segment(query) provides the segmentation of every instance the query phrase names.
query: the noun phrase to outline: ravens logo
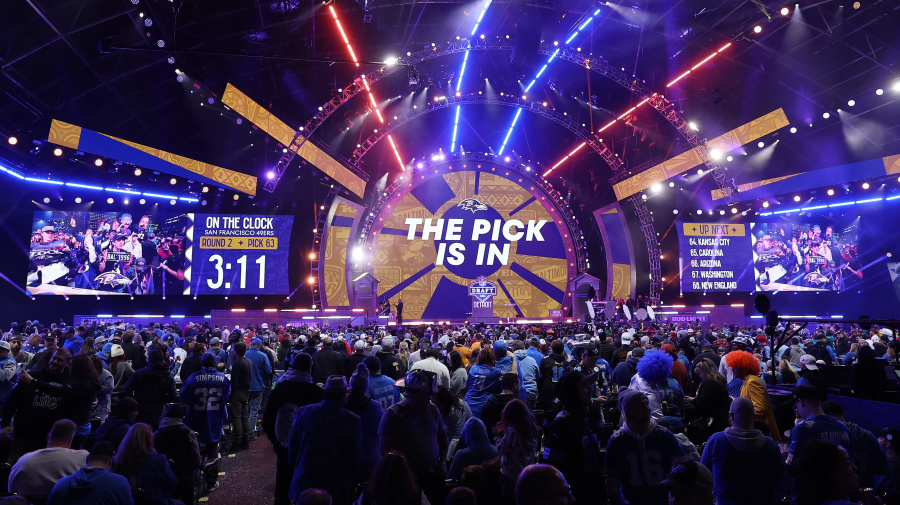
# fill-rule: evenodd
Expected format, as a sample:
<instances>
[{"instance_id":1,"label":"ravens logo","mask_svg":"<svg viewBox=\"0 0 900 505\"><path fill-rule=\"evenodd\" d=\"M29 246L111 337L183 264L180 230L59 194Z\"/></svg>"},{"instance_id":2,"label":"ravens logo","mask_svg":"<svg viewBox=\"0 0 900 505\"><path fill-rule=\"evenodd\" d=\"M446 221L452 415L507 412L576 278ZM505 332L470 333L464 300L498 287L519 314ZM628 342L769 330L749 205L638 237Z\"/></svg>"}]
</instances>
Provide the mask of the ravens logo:
<instances>
[{"instance_id":1,"label":"ravens logo","mask_svg":"<svg viewBox=\"0 0 900 505\"><path fill-rule=\"evenodd\" d=\"M473 198L469 198L461 201L456 205L464 210L468 210L474 213L481 210L488 210L488 206L484 204Z\"/></svg>"},{"instance_id":2,"label":"ravens logo","mask_svg":"<svg viewBox=\"0 0 900 505\"><path fill-rule=\"evenodd\" d=\"M95 278L95 282L101 285L107 284L113 287L117 287L131 284L134 281L118 273L114 272L107 272L99 275Z\"/></svg>"}]
</instances>

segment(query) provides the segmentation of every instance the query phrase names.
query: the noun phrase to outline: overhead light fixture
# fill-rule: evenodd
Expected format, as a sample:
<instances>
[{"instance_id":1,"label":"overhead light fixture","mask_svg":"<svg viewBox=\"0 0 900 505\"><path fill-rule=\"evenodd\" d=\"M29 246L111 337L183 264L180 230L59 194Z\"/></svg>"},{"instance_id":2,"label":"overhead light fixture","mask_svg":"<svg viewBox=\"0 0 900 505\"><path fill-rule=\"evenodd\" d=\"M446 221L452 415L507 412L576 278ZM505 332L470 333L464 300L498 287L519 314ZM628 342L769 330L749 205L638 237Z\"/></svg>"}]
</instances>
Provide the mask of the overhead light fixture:
<instances>
[{"instance_id":1,"label":"overhead light fixture","mask_svg":"<svg viewBox=\"0 0 900 505\"><path fill-rule=\"evenodd\" d=\"M762 31L762 27L759 25L757 25L753 27L753 32L756 34L760 34Z\"/></svg>"},{"instance_id":2,"label":"overhead light fixture","mask_svg":"<svg viewBox=\"0 0 900 505\"><path fill-rule=\"evenodd\" d=\"M57 148L54 149L53 154L58 157L62 156L63 152L62 149L57 147Z\"/></svg>"},{"instance_id":3,"label":"overhead light fixture","mask_svg":"<svg viewBox=\"0 0 900 505\"><path fill-rule=\"evenodd\" d=\"M239 194L235 194L233 198L235 201L239 200L240 196Z\"/></svg>"},{"instance_id":4,"label":"overhead light fixture","mask_svg":"<svg viewBox=\"0 0 900 505\"><path fill-rule=\"evenodd\" d=\"M781 15L786 16L787 16L790 14L790 10L787 6L783 7L780 10Z\"/></svg>"},{"instance_id":5,"label":"overhead light fixture","mask_svg":"<svg viewBox=\"0 0 900 505\"><path fill-rule=\"evenodd\" d=\"M8 143L11 145L15 145L19 142L18 141L17 137L13 136L10 136L8 139Z\"/></svg>"},{"instance_id":6,"label":"overhead light fixture","mask_svg":"<svg viewBox=\"0 0 900 505\"><path fill-rule=\"evenodd\" d=\"M848 101L848 106L851 107L855 106L856 103L855 100L852 99Z\"/></svg>"},{"instance_id":7,"label":"overhead light fixture","mask_svg":"<svg viewBox=\"0 0 900 505\"><path fill-rule=\"evenodd\" d=\"M100 167L103 165L103 159L101 158L96 158L94 162L95 166Z\"/></svg>"},{"instance_id":8,"label":"overhead light fixture","mask_svg":"<svg viewBox=\"0 0 900 505\"><path fill-rule=\"evenodd\" d=\"M173 178L170 179L170 184L173 185L177 184L177 179L173 177Z\"/></svg>"},{"instance_id":9,"label":"overhead light fixture","mask_svg":"<svg viewBox=\"0 0 900 505\"><path fill-rule=\"evenodd\" d=\"M75 203L78 204L82 203L82 198L80 197L76 197L75 199Z\"/></svg>"},{"instance_id":10,"label":"overhead light fixture","mask_svg":"<svg viewBox=\"0 0 900 505\"><path fill-rule=\"evenodd\" d=\"M757 143L758 148L763 148L765 147L765 143L762 141L761 141Z\"/></svg>"},{"instance_id":11,"label":"overhead light fixture","mask_svg":"<svg viewBox=\"0 0 900 505\"><path fill-rule=\"evenodd\" d=\"M726 161L731 162L733 161L733 156L729 155L728 157L727 155Z\"/></svg>"},{"instance_id":12,"label":"overhead light fixture","mask_svg":"<svg viewBox=\"0 0 900 505\"><path fill-rule=\"evenodd\" d=\"M883 95L884 91L884 90L880 88L876 90L876 95L880 96Z\"/></svg>"},{"instance_id":13,"label":"overhead light fixture","mask_svg":"<svg viewBox=\"0 0 900 505\"><path fill-rule=\"evenodd\" d=\"M49 197L45 197L43 200L43 201L45 204L49 204L50 203L50 199Z\"/></svg>"},{"instance_id":14,"label":"overhead light fixture","mask_svg":"<svg viewBox=\"0 0 900 505\"><path fill-rule=\"evenodd\" d=\"M834 189L828 189L827 192L828 196L833 196L835 192Z\"/></svg>"},{"instance_id":15,"label":"overhead light fixture","mask_svg":"<svg viewBox=\"0 0 900 505\"><path fill-rule=\"evenodd\" d=\"M738 209L736 207L732 207L731 210L732 214L736 214L738 213Z\"/></svg>"},{"instance_id":16,"label":"overhead light fixture","mask_svg":"<svg viewBox=\"0 0 900 505\"><path fill-rule=\"evenodd\" d=\"M796 202L800 202L801 198L799 195L795 195L793 198L794 201Z\"/></svg>"},{"instance_id":17,"label":"overhead light fixture","mask_svg":"<svg viewBox=\"0 0 900 505\"><path fill-rule=\"evenodd\" d=\"M862 188L867 190L868 189L870 188L870 184L868 182L864 182L862 185Z\"/></svg>"},{"instance_id":18,"label":"overhead light fixture","mask_svg":"<svg viewBox=\"0 0 900 505\"><path fill-rule=\"evenodd\" d=\"M826 112L821 116L825 119L829 119L830 117L830 113L828 112Z\"/></svg>"},{"instance_id":19,"label":"overhead light fixture","mask_svg":"<svg viewBox=\"0 0 900 505\"><path fill-rule=\"evenodd\" d=\"M142 198L139 201L140 204L142 205L146 204L146 199Z\"/></svg>"},{"instance_id":20,"label":"overhead light fixture","mask_svg":"<svg viewBox=\"0 0 900 505\"><path fill-rule=\"evenodd\" d=\"M174 199L172 199L171 201L170 199L170 204L173 205L174 205L178 202Z\"/></svg>"},{"instance_id":21,"label":"overhead light fixture","mask_svg":"<svg viewBox=\"0 0 900 505\"><path fill-rule=\"evenodd\" d=\"M110 204L112 204L114 201L114 199L110 197L110 198L107 199L107 203Z\"/></svg>"},{"instance_id":22,"label":"overhead light fixture","mask_svg":"<svg viewBox=\"0 0 900 505\"><path fill-rule=\"evenodd\" d=\"M209 187L207 186L203 186L201 191L203 192L201 193L205 193L209 192Z\"/></svg>"},{"instance_id":23,"label":"overhead light fixture","mask_svg":"<svg viewBox=\"0 0 900 505\"><path fill-rule=\"evenodd\" d=\"M795 127L791 127L789 132L793 134L797 132L797 128Z\"/></svg>"},{"instance_id":24,"label":"overhead light fixture","mask_svg":"<svg viewBox=\"0 0 900 505\"><path fill-rule=\"evenodd\" d=\"M764 208L768 208L770 204L769 203L768 201L764 201L762 204L762 205Z\"/></svg>"}]
</instances>

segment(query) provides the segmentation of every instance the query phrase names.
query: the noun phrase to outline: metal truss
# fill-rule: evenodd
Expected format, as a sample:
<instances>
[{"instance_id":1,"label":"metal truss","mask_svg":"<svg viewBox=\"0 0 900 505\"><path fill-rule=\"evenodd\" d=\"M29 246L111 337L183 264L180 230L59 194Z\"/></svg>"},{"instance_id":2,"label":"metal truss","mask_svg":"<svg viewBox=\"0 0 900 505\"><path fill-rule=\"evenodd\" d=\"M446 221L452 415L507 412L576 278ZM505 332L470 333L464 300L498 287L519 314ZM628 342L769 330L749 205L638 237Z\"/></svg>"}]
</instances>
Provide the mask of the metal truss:
<instances>
[{"instance_id":1,"label":"metal truss","mask_svg":"<svg viewBox=\"0 0 900 505\"><path fill-rule=\"evenodd\" d=\"M633 196L628 199L633 205L640 224L640 227L646 241L650 267L650 288L649 292L650 304L655 306L659 306L662 286L662 281L660 251L658 244L659 239L655 231L652 215L647 208L645 203L641 197Z\"/></svg>"}]
</instances>

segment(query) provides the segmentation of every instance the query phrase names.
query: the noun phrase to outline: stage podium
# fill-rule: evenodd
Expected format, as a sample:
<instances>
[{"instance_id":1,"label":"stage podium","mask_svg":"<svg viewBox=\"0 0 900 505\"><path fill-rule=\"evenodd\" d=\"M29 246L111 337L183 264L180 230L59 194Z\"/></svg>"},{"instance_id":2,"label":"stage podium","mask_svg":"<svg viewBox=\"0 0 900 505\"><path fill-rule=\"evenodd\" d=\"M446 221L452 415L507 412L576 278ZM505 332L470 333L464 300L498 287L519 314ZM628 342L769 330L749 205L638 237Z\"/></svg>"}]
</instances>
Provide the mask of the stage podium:
<instances>
[{"instance_id":1,"label":"stage podium","mask_svg":"<svg viewBox=\"0 0 900 505\"><path fill-rule=\"evenodd\" d=\"M468 319L470 323L477 323L496 324L500 322L498 317L494 315L494 298L497 294L497 285L489 281L483 276L479 276L475 282L471 283L468 287L468 292L472 302L472 308L471 315Z\"/></svg>"},{"instance_id":2,"label":"stage podium","mask_svg":"<svg viewBox=\"0 0 900 505\"><path fill-rule=\"evenodd\" d=\"M351 304L353 308L365 309L366 325L371 318L375 318L378 312L377 308L378 304L378 286L379 282L374 276L369 273L363 273L352 280L352 293L353 297Z\"/></svg>"},{"instance_id":3,"label":"stage podium","mask_svg":"<svg viewBox=\"0 0 900 505\"><path fill-rule=\"evenodd\" d=\"M603 298L605 293L601 288L601 281L597 278L585 273L583 273L568 281L568 291L573 294L572 300L573 318L577 321L584 322L587 316L591 316L589 305L592 298Z\"/></svg>"}]
</instances>

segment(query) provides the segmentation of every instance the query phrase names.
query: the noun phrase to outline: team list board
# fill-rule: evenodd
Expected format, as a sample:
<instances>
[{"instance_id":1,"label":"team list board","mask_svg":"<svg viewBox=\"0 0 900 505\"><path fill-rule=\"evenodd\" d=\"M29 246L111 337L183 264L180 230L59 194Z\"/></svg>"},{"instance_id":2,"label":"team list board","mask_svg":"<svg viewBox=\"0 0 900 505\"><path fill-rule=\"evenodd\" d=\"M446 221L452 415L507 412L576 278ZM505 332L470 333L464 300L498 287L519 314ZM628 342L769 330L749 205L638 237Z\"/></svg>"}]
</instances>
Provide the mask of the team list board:
<instances>
[{"instance_id":1,"label":"team list board","mask_svg":"<svg viewBox=\"0 0 900 505\"><path fill-rule=\"evenodd\" d=\"M701 223L681 222L678 227L681 268L681 290L694 292L741 291L754 291L751 238L747 224L739 223Z\"/></svg>"}]
</instances>

